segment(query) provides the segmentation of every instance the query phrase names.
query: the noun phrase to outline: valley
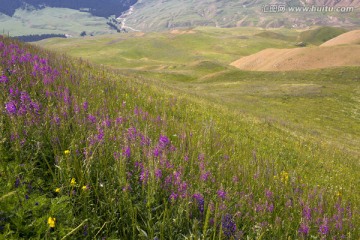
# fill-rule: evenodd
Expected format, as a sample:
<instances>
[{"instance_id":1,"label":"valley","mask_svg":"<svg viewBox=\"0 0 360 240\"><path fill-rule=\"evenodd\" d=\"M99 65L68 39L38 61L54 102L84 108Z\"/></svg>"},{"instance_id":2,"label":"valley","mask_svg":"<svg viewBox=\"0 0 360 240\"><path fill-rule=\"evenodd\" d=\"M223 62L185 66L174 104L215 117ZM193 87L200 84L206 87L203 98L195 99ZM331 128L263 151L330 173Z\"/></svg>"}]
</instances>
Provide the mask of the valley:
<instances>
[{"instance_id":1,"label":"valley","mask_svg":"<svg viewBox=\"0 0 360 240\"><path fill-rule=\"evenodd\" d=\"M356 99L359 81L360 64L359 59L358 31L349 32L339 36L339 45L331 47L324 47L334 41L319 43L317 39L324 39L324 35L314 34L312 39L307 37L308 41L316 42L322 46L311 45L300 49L294 45L301 40L301 36L310 35L303 32L281 29L269 31L253 28L220 29L212 28L196 28L190 31L175 31L164 33L132 33L121 37L111 36L84 39L64 40L57 39L44 41L40 44L47 48L66 52L72 56L78 57L125 72L130 75L140 76L158 80L172 88L210 100L239 113L254 117L260 121L275 125L296 136L309 137L360 156L359 144L360 140L359 111ZM327 32L330 36L339 30L334 28ZM257 72L249 71L254 69L270 72ZM230 65L234 65L245 70L238 70ZM347 38L352 45L345 45ZM258 68L254 68L254 63L259 64ZM244 67L240 67L243 60ZM340 120L343 124L339 125Z\"/></svg>"}]
</instances>

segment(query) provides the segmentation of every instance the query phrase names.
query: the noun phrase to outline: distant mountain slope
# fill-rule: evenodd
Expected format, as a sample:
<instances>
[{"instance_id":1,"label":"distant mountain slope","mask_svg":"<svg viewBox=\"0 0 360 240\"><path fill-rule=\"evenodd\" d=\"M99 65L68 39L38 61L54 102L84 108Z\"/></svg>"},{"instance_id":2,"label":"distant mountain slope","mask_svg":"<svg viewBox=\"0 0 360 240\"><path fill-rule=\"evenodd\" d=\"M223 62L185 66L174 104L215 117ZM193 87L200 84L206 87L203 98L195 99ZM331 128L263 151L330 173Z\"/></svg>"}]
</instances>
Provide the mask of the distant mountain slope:
<instances>
[{"instance_id":1,"label":"distant mountain slope","mask_svg":"<svg viewBox=\"0 0 360 240\"><path fill-rule=\"evenodd\" d=\"M272 13L268 12L266 6L270 6L270 4L282 4L288 6L312 6L310 5L328 6L327 1L320 1L282 0L241 0L237 1L229 0L150 0L139 0L133 7L132 14L126 16L126 24L130 27L139 30L144 31L163 30L183 27L204 26L232 27L237 26L254 26L270 28L283 27L304 27L318 25L341 26L353 26L360 23L359 0L337 0L336 4L330 1L329 6L333 5L340 6L355 6L354 12L341 14L336 12L298 12L287 9L283 12Z\"/></svg>"},{"instance_id":2,"label":"distant mountain slope","mask_svg":"<svg viewBox=\"0 0 360 240\"><path fill-rule=\"evenodd\" d=\"M111 15L119 15L123 12L129 9L130 6L137 2L134 0L0 0L0 12L10 16L14 14L17 9L27 4L32 6L38 9L45 6L61 8L68 8L77 10L82 9L86 9L92 14L96 16L107 17Z\"/></svg>"},{"instance_id":3,"label":"distant mountain slope","mask_svg":"<svg viewBox=\"0 0 360 240\"><path fill-rule=\"evenodd\" d=\"M354 30L340 35L322 44L321 46L332 46L350 44L360 44L360 30Z\"/></svg>"},{"instance_id":4,"label":"distant mountain slope","mask_svg":"<svg viewBox=\"0 0 360 240\"><path fill-rule=\"evenodd\" d=\"M33 35L36 34L65 34L69 36L79 36L83 31L88 35L95 35L116 33L116 30L111 29L107 23L109 19L102 17L94 16L87 12L83 12L67 8L57 8L45 7L45 8L33 10L29 9L17 9L12 18L6 15L0 14L0 29L1 33L5 33L11 36Z\"/></svg>"}]
</instances>

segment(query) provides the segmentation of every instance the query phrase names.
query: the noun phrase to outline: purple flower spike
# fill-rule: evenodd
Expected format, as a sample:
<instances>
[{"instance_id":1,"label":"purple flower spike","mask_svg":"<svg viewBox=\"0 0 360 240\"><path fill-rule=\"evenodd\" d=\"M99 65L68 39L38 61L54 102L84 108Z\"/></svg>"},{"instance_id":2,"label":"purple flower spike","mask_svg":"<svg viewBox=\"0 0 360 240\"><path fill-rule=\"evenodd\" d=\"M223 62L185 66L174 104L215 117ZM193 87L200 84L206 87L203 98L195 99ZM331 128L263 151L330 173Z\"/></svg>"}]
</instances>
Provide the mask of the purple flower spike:
<instances>
[{"instance_id":1,"label":"purple flower spike","mask_svg":"<svg viewBox=\"0 0 360 240\"><path fill-rule=\"evenodd\" d=\"M161 179L162 175L162 170L160 169L156 169L155 171L155 175L157 179Z\"/></svg>"},{"instance_id":2,"label":"purple flower spike","mask_svg":"<svg viewBox=\"0 0 360 240\"><path fill-rule=\"evenodd\" d=\"M232 216L229 214L227 214L223 217L222 222L222 227L224 234L226 238L226 239L230 239L231 237L235 235L236 231L236 225L234 221L233 220Z\"/></svg>"},{"instance_id":3,"label":"purple flower spike","mask_svg":"<svg viewBox=\"0 0 360 240\"><path fill-rule=\"evenodd\" d=\"M194 194L193 197L197 202L198 206L198 208L201 214L205 213L204 212L204 196L203 198L202 194L198 193L196 194Z\"/></svg>"},{"instance_id":4,"label":"purple flower spike","mask_svg":"<svg viewBox=\"0 0 360 240\"><path fill-rule=\"evenodd\" d=\"M1 75L3 76L0 76L0 83L4 83L4 84L8 83L9 80L8 79L5 75Z\"/></svg>"},{"instance_id":5,"label":"purple flower spike","mask_svg":"<svg viewBox=\"0 0 360 240\"><path fill-rule=\"evenodd\" d=\"M15 115L17 113L17 109L16 105L14 101L11 101L7 103L5 107L7 111L9 114L13 114Z\"/></svg>"},{"instance_id":6,"label":"purple flower spike","mask_svg":"<svg viewBox=\"0 0 360 240\"><path fill-rule=\"evenodd\" d=\"M89 121L94 124L95 122L96 124L96 117L92 115L89 115L88 118Z\"/></svg>"},{"instance_id":7,"label":"purple flower spike","mask_svg":"<svg viewBox=\"0 0 360 240\"><path fill-rule=\"evenodd\" d=\"M163 148L165 148L169 143L170 145L170 139L169 141L168 137L161 135L160 134L159 142L159 146Z\"/></svg>"},{"instance_id":8,"label":"purple flower spike","mask_svg":"<svg viewBox=\"0 0 360 240\"><path fill-rule=\"evenodd\" d=\"M169 198L170 202L175 202L178 197L178 194L177 194L173 192L173 194L172 192Z\"/></svg>"},{"instance_id":9,"label":"purple flower spike","mask_svg":"<svg viewBox=\"0 0 360 240\"><path fill-rule=\"evenodd\" d=\"M311 208L308 206L304 206L302 213L304 219L305 219L309 221L311 220Z\"/></svg>"},{"instance_id":10,"label":"purple flower spike","mask_svg":"<svg viewBox=\"0 0 360 240\"><path fill-rule=\"evenodd\" d=\"M85 111L89 110L88 109L88 102L84 102L83 105L84 112Z\"/></svg>"},{"instance_id":11,"label":"purple flower spike","mask_svg":"<svg viewBox=\"0 0 360 240\"><path fill-rule=\"evenodd\" d=\"M319 233L323 234L321 235L326 235L328 234L330 229L329 230L328 220L329 219L325 218L324 217L322 225L319 227Z\"/></svg>"},{"instance_id":12,"label":"purple flower spike","mask_svg":"<svg viewBox=\"0 0 360 240\"><path fill-rule=\"evenodd\" d=\"M131 148L129 147L127 147L123 149L123 156L127 157L125 158L130 158L131 154Z\"/></svg>"},{"instance_id":13,"label":"purple flower spike","mask_svg":"<svg viewBox=\"0 0 360 240\"><path fill-rule=\"evenodd\" d=\"M309 227L307 224L303 223L300 225L300 226L298 231L300 235L307 236L309 233L310 228Z\"/></svg>"},{"instance_id":14,"label":"purple flower spike","mask_svg":"<svg viewBox=\"0 0 360 240\"><path fill-rule=\"evenodd\" d=\"M217 193L218 197L224 200L226 197L226 192L222 189L218 190Z\"/></svg>"}]
</instances>

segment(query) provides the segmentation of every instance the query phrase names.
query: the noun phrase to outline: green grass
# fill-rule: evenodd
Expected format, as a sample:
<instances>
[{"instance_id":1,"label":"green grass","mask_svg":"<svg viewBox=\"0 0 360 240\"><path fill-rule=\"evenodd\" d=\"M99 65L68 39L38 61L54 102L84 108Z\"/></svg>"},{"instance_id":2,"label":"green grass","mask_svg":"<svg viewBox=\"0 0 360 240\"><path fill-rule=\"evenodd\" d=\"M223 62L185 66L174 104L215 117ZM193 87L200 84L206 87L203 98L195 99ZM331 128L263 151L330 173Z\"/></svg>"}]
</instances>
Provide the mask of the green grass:
<instances>
[{"instance_id":1,"label":"green grass","mask_svg":"<svg viewBox=\"0 0 360 240\"><path fill-rule=\"evenodd\" d=\"M141 49L142 44L166 43L181 46L177 36L165 34L157 39L152 34L143 38L134 36L117 43L117 51L128 51L129 56L154 57L165 69L145 70L153 64L145 64L124 66L111 59L102 66L18 43L27 52L49 59L48 65L60 73L50 85L42 82L48 78L41 73L33 74L37 62L11 63L11 55L18 51L6 51L1 61L0 72L10 80L1 86L4 93L0 98L1 105L6 106L0 114L0 180L4 183L0 188L0 237L7 239L62 238L155 239L234 239L239 237L254 239L293 239L335 237L344 236L348 239L357 239L360 235L358 210L360 205L358 149L350 144L348 149L342 149L343 141L335 136L338 118L347 116L341 110L357 106L357 85L359 68L349 68L287 73L244 72L228 67L226 63L236 56L228 52L223 55L210 44L202 46L203 59L194 59L182 52L193 52L189 49L165 56L160 53L157 59L155 45L144 53ZM111 53L106 44L116 39L104 38L85 39L82 49L80 40L51 40L42 44L78 56L89 50L87 58L97 62L102 56L91 54L103 48L102 54ZM26 115L11 114L10 101L16 101L17 106L29 106L22 98L11 95L10 88L19 88L41 106L39 114L30 107ZM242 30L201 30L200 34L206 34L209 42L221 37L220 47L231 49L228 45ZM358 116L356 110L341 130L351 135L354 145L359 137L356 132ZM256 45L249 52L266 46L265 40L248 34L248 43ZM309 226L309 234L305 237L298 231L302 224ZM131 42L138 44L138 52L132 52L122 46L129 47ZM47 222L50 216L57 218L54 229ZM325 122L319 125L310 119L316 115ZM326 226L332 230L324 236L320 231ZM194 194L200 194L205 202L198 201ZM5 38L4 43L8 46L14 41ZM312 213L310 218L304 212L308 207ZM277 47L284 43L270 39ZM313 129L325 135L312 134ZM336 226L341 219L342 229Z\"/></svg>"}]
</instances>

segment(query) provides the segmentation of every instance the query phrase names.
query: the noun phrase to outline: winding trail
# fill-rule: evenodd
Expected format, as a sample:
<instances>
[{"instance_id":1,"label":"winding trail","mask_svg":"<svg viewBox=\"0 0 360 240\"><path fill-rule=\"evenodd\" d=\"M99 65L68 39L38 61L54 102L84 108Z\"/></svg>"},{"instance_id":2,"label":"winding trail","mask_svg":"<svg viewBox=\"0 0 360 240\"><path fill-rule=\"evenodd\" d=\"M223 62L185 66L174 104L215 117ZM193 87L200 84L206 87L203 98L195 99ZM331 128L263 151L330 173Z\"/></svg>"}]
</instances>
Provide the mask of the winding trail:
<instances>
[{"instance_id":1,"label":"winding trail","mask_svg":"<svg viewBox=\"0 0 360 240\"><path fill-rule=\"evenodd\" d=\"M132 13L133 15L134 9L134 5L130 6L129 10L128 10L120 15L118 18L115 19L120 22L121 22L121 29L129 29L136 32L140 32L142 31L133 28L129 26L126 26L126 23L127 17L131 15Z\"/></svg>"}]
</instances>

